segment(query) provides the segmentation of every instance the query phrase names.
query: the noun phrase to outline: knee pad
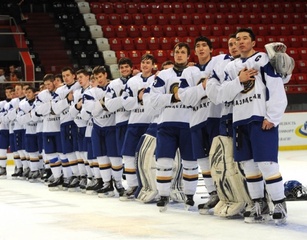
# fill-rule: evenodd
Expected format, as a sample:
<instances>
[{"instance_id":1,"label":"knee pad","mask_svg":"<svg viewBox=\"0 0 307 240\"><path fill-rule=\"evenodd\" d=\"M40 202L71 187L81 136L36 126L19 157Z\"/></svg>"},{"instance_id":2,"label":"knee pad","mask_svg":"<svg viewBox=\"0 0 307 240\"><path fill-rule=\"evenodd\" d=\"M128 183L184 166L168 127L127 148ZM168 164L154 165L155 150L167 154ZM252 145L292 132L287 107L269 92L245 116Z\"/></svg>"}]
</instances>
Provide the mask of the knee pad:
<instances>
[{"instance_id":1,"label":"knee pad","mask_svg":"<svg viewBox=\"0 0 307 240\"><path fill-rule=\"evenodd\" d=\"M268 179L274 177L280 176L279 168L279 164L275 162L259 162L258 164L260 171L261 171L264 178L264 179Z\"/></svg>"},{"instance_id":2,"label":"knee pad","mask_svg":"<svg viewBox=\"0 0 307 240\"><path fill-rule=\"evenodd\" d=\"M259 168L257 163L256 163L252 160L246 160L248 161L244 161L240 163L241 166L244 171L246 177L249 178L251 176L258 176L262 174Z\"/></svg>"}]
</instances>

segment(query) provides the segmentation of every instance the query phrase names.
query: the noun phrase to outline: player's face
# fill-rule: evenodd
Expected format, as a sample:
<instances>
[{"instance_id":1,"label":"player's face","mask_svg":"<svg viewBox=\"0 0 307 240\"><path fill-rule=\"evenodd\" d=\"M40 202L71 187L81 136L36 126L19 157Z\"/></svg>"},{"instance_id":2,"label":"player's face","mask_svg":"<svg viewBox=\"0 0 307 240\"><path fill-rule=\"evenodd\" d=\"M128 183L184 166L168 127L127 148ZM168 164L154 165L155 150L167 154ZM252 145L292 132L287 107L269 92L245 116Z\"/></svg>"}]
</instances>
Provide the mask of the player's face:
<instances>
[{"instance_id":1,"label":"player's face","mask_svg":"<svg viewBox=\"0 0 307 240\"><path fill-rule=\"evenodd\" d=\"M89 84L89 76L87 76L82 73L81 73L77 75L77 78L79 83L81 87L87 87Z\"/></svg>"},{"instance_id":2,"label":"player's face","mask_svg":"<svg viewBox=\"0 0 307 240\"><path fill-rule=\"evenodd\" d=\"M15 96L18 97L22 97L23 95L23 91L22 86L18 85L16 85L15 88Z\"/></svg>"},{"instance_id":3,"label":"player's face","mask_svg":"<svg viewBox=\"0 0 307 240\"><path fill-rule=\"evenodd\" d=\"M35 97L35 93L31 90L26 90L26 91L25 95L28 100L33 100Z\"/></svg>"},{"instance_id":4,"label":"player's face","mask_svg":"<svg viewBox=\"0 0 307 240\"><path fill-rule=\"evenodd\" d=\"M119 66L119 69L121 76L126 77L132 74L132 66L131 68L129 64L123 64Z\"/></svg>"},{"instance_id":5,"label":"player's face","mask_svg":"<svg viewBox=\"0 0 307 240\"><path fill-rule=\"evenodd\" d=\"M90 83L91 87L97 87L98 86L98 82L93 75L90 79Z\"/></svg>"},{"instance_id":6,"label":"player's face","mask_svg":"<svg viewBox=\"0 0 307 240\"><path fill-rule=\"evenodd\" d=\"M188 58L189 58L187 49L184 47L179 48L179 46L177 46L174 50L174 59L175 63L180 64L186 64L188 60Z\"/></svg>"},{"instance_id":7,"label":"player's face","mask_svg":"<svg viewBox=\"0 0 307 240\"><path fill-rule=\"evenodd\" d=\"M75 74L71 74L73 73L69 70L65 71L63 71L62 74L63 79L66 85L70 85L74 83L75 79Z\"/></svg>"},{"instance_id":8,"label":"player's face","mask_svg":"<svg viewBox=\"0 0 307 240\"><path fill-rule=\"evenodd\" d=\"M229 52L232 57L236 58L240 56L240 53L238 49L236 43L237 45L236 39L234 38L230 38L228 41L228 46Z\"/></svg>"},{"instance_id":9,"label":"player's face","mask_svg":"<svg viewBox=\"0 0 307 240\"><path fill-rule=\"evenodd\" d=\"M151 73L154 66L152 60L146 59L145 59L141 61L141 65L140 66L142 73L146 75L146 74L150 74Z\"/></svg>"},{"instance_id":10,"label":"player's face","mask_svg":"<svg viewBox=\"0 0 307 240\"><path fill-rule=\"evenodd\" d=\"M12 99L13 98L12 91L11 89L7 89L6 88L5 93L7 99Z\"/></svg>"},{"instance_id":11,"label":"player's face","mask_svg":"<svg viewBox=\"0 0 307 240\"><path fill-rule=\"evenodd\" d=\"M46 89L51 92L54 91L55 87L53 83L54 82L52 82L48 80L49 81L45 81L44 84Z\"/></svg>"},{"instance_id":12,"label":"player's face","mask_svg":"<svg viewBox=\"0 0 307 240\"><path fill-rule=\"evenodd\" d=\"M58 87L62 86L63 82L62 84L62 79L58 77L57 76L54 80L53 84L55 88L59 88Z\"/></svg>"},{"instance_id":13,"label":"player's face","mask_svg":"<svg viewBox=\"0 0 307 240\"><path fill-rule=\"evenodd\" d=\"M97 73L99 74L95 74L94 76L97 83L97 85L102 87L106 86L107 82L108 82L107 79L107 73Z\"/></svg>"},{"instance_id":14,"label":"player's face","mask_svg":"<svg viewBox=\"0 0 307 240\"><path fill-rule=\"evenodd\" d=\"M255 44L255 41L252 41L252 40L248 32L240 32L236 34L236 38L238 50L240 51L241 55L246 56L253 48Z\"/></svg>"},{"instance_id":15,"label":"player's face","mask_svg":"<svg viewBox=\"0 0 307 240\"><path fill-rule=\"evenodd\" d=\"M203 41L200 41L196 43L195 48L195 53L198 57L200 59L204 59L210 57L210 55L212 51L208 45L207 42Z\"/></svg>"}]
</instances>

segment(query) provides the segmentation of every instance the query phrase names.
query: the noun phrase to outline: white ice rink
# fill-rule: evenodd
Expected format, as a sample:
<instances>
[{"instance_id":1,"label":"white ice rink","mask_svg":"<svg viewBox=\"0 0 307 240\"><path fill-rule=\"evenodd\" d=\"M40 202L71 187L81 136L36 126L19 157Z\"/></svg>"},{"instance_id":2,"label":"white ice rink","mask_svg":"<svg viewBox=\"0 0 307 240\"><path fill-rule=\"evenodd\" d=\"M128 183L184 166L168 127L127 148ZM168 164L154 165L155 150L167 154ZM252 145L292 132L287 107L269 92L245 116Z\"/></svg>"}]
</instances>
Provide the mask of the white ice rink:
<instances>
[{"instance_id":1,"label":"white ice rink","mask_svg":"<svg viewBox=\"0 0 307 240\"><path fill-rule=\"evenodd\" d=\"M143 204L134 201L122 202L117 198L101 199L94 195L88 195L77 192L72 193L64 191L52 192L42 183L31 183L21 180L12 180L9 176L8 179L0 179L0 240L87 240L110 239L183 239L188 240L192 239L243 240L272 240L307 239L307 201L288 202L288 224L284 226L275 226L273 222L266 224L245 224L242 219L223 219L216 216L208 216L200 215L197 211L197 205L205 200L200 197L206 195L203 189L198 189L195 199L196 203L191 211L185 211L182 204L170 204L166 213L160 213L155 204ZM280 152L280 165L284 180L297 180L307 186L307 150L303 151L286 151ZM8 166L10 176L14 167Z\"/></svg>"}]
</instances>

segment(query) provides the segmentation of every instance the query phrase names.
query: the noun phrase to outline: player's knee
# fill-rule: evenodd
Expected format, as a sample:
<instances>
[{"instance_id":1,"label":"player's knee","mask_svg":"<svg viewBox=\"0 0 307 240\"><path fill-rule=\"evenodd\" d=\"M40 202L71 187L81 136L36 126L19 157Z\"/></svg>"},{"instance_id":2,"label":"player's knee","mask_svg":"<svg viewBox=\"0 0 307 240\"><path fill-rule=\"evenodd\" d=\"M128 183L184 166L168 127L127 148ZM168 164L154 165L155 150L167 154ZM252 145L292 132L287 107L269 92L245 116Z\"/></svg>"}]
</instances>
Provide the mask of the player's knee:
<instances>
[{"instance_id":1,"label":"player's knee","mask_svg":"<svg viewBox=\"0 0 307 240\"><path fill-rule=\"evenodd\" d=\"M156 166L158 170L163 170L161 171L168 169L172 169L173 163L173 159L169 158L158 158L156 162Z\"/></svg>"},{"instance_id":2,"label":"player's knee","mask_svg":"<svg viewBox=\"0 0 307 240\"><path fill-rule=\"evenodd\" d=\"M258 164L259 168L263 175L264 179L268 179L276 177L280 177L279 167L278 163L274 162L261 162L259 163Z\"/></svg>"},{"instance_id":3,"label":"player's knee","mask_svg":"<svg viewBox=\"0 0 307 240\"><path fill-rule=\"evenodd\" d=\"M252 160L246 160L248 161L244 161L240 163L241 166L243 170L246 177L247 178L253 177L261 175L261 172L259 168L257 163L256 163Z\"/></svg>"}]
</instances>

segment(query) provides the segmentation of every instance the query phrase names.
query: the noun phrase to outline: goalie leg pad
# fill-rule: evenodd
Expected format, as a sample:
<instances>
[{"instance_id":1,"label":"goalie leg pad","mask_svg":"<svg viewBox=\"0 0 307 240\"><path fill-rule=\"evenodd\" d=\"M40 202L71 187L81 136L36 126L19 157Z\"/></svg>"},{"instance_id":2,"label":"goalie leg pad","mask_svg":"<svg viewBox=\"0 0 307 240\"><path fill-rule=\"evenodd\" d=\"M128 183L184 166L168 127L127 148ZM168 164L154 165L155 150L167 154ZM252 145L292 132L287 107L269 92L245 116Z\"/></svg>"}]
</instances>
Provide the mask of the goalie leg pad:
<instances>
[{"instance_id":1,"label":"goalie leg pad","mask_svg":"<svg viewBox=\"0 0 307 240\"><path fill-rule=\"evenodd\" d=\"M177 202L185 202L185 195L183 191L183 170L181 162L181 158L179 150L177 150L175 158L173 162L173 166L172 179L171 186L170 199Z\"/></svg>"},{"instance_id":2,"label":"goalie leg pad","mask_svg":"<svg viewBox=\"0 0 307 240\"><path fill-rule=\"evenodd\" d=\"M220 200L226 203L225 208L221 208L216 210L217 215L228 217L240 214L247 203L251 202L248 192L244 175L238 165L233 159L233 141L231 137L222 136L218 136L213 139L209 155L211 167L211 174L217 188L217 192Z\"/></svg>"},{"instance_id":3,"label":"goalie leg pad","mask_svg":"<svg viewBox=\"0 0 307 240\"><path fill-rule=\"evenodd\" d=\"M155 164L156 164L154 153L155 153L156 143L156 138L150 135L145 134L142 138L136 152L137 160L137 174L139 185L138 193L136 199L140 201L145 203L153 201L158 194L156 180L156 168Z\"/></svg>"}]
</instances>

